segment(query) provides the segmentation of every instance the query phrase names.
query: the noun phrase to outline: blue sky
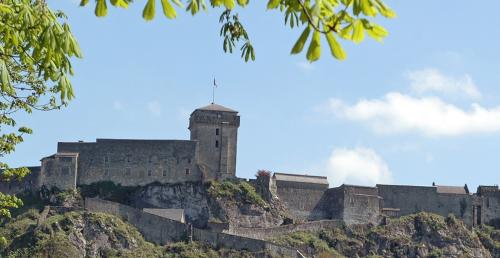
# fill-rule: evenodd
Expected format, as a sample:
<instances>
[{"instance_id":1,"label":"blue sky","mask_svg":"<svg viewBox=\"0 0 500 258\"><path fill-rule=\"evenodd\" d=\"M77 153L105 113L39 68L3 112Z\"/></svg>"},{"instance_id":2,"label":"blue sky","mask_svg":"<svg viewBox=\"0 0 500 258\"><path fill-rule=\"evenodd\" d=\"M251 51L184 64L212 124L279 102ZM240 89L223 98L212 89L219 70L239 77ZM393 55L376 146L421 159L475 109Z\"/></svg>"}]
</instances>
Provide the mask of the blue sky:
<instances>
[{"instance_id":1,"label":"blue sky","mask_svg":"<svg viewBox=\"0 0 500 258\"><path fill-rule=\"evenodd\" d=\"M220 10L210 10L195 17L182 12L176 20L168 20L159 14L153 22L145 22L140 18L143 1L138 1L128 10L111 9L105 19L94 18L92 7L81 8L73 1L49 1L50 7L64 11L84 53L84 59L75 61L76 74L73 79L76 97L65 110L17 116L20 123L29 125L35 130L7 161L12 165L37 165L41 157L55 153L57 141L93 141L98 138L189 139L188 118L191 111L211 102L212 81L215 76L219 85L216 102L240 111L241 118L238 147L237 176L252 177L258 169L286 172L328 175L332 187L344 183L365 184L384 183L429 185L433 182L446 185L462 185L466 183L474 190L478 184L500 184L500 72L500 35L496 33L500 20L495 18L500 2L491 0L478 5L464 4L449 0L437 1L387 1L399 16L393 20L379 20L391 32L383 44L368 40L358 45L343 41L348 56L347 61L340 62L330 57L325 47L321 60L310 65L303 55L290 56L290 49L301 31L284 27L281 13L265 10L265 3L254 1L240 12L240 17L249 32L257 53L257 61L245 64L237 54L230 55L222 53L222 42L218 35Z\"/></svg>"}]
</instances>

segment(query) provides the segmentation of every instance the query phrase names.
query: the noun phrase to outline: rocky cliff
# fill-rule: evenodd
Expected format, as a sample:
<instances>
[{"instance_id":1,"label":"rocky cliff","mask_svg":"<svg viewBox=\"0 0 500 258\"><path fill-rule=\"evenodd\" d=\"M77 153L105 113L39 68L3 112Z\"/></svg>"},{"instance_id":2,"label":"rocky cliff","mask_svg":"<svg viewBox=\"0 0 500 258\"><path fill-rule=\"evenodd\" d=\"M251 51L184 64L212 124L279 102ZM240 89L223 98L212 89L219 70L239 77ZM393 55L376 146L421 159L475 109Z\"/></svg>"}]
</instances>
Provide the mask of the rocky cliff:
<instances>
[{"instance_id":1,"label":"rocky cliff","mask_svg":"<svg viewBox=\"0 0 500 258\"><path fill-rule=\"evenodd\" d=\"M247 182L239 181L228 181L218 182L214 181L203 184L199 183L171 184L151 184L137 189L130 197L133 206L141 208L147 207L184 209L187 221L198 227L206 227L208 223L226 223L233 227L267 227L281 225L287 216L283 206L276 202L267 203L255 191L254 187Z\"/></svg>"},{"instance_id":2,"label":"rocky cliff","mask_svg":"<svg viewBox=\"0 0 500 258\"><path fill-rule=\"evenodd\" d=\"M296 232L275 238L273 242L298 248L312 257L458 257L500 257L500 231L487 226L474 229L469 229L459 220L452 216L445 218L437 215L424 213L417 214L389 220L387 225L374 226L370 225L355 225L347 227L342 227L332 230L324 230L316 233L306 232Z\"/></svg>"}]
</instances>

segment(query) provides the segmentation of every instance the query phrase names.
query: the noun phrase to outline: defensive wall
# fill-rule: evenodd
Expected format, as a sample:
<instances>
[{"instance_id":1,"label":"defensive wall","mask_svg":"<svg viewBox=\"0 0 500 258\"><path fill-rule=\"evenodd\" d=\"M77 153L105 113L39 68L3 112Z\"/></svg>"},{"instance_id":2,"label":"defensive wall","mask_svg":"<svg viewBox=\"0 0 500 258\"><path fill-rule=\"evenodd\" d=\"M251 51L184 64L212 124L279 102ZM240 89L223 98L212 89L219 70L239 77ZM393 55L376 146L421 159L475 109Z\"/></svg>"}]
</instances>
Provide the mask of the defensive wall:
<instances>
[{"instance_id":1,"label":"defensive wall","mask_svg":"<svg viewBox=\"0 0 500 258\"><path fill-rule=\"evenodd\" d=\"M479 222L485 222L490 224L494 224L495 226L500 227L500 192L497 186L479 186L478 189L477 194L480 198L476 207L476 217L479 218Z\"/></svg>"},{"instance_id":2,"label":"defensive wall","mask_svg":"<svg viewBox=\"0 0 500 258\"><path fill-rule=\"evenodd\" d=\"M274 173L273 177L267 176L260 176L255 182L261 184L268 188L264 191L262 186L258 191L266 197L273 194L277 195L287 206L290 212L297 220L301 221L314 220L322 217L312 212L324 193L328 188L328 182L326 177L320 176L301 175L281 173Z\"/></svg>"},{"instance_id":3,"label":"defensive wall","mask_svg":"<svg viewBox=\"0 0 500 258\"><path fill-rule=\"evenodd\" d=\"M85 198L85 209L92 212L99 212L111 214L121 218L138 228L138 229L144 236L146 240L152 242L163 245L169 243L185 240L187 235L187 229L186 224L173 220L152 214L124 205L117 203L96 198Z\"/></svg>"},{"instance_id":4,"label":"defensive wall","mask_svg":"<svg viewBox=\"0 0 500 258\"><path fill-rule=\"evenodd\" d=\"M217 248L221 247L240 250L246 250L252 252L266 252L277 256L286 257L301 257L299 252L295 249L281 246L262 240L249 238L240 236L194 228L190 228L189 225L152 214L147 213L129 206L96 198L87 198L85 201L85 209L92 212L101 212L111 214L122 218L138 228L144 236L146 240L162 245L173 242L186 240L190 234L193 240L205 243L213 247Z\"/></svg>"},{"instance_id":5,"label":"defensive wall","mask_svg":"<svg viewBox=\"0 0 500 258\"><path fill-rule=\"evenodd\" d=\"M176 183L190 181L201 181L201 174L196 163L197 157L197 142L184 140L127 140L97 139L95 143L79 142L62 142L58 143L57 153L79 153L78 160L78 164L77 185L90 184L101 181L112 181L117 184L128 186L144 185L155 182L166 183ZM66 177L62 173L61 178ZM56 169L54 173L59 173ZM58 159L56 162L61 163ZM45 183L49 183L48 179Z\"/></svg>"},{"instance_id":6,"label":"defensive wall","mask_svg":"<svg viewBox=\"0 0 500 258\"><path fill-rule=\"evenodd\" d=\"M341 220L348 224L358 224L367 223L378 224L380 220L380 204L381 198L378 194L377 188L373 187L346 185L342 185L338 187L328 189L314 208L313 212L316 216L320 216L324 219L332 219Z\"/></svg>"},{"instance_id":7,"label":"defensive wall","mask_svg":"<svg viewBox=\"0 0 500 258\"><path fill-rule=\"evenodd\" d=\"M41 184L40 174L41 174L41 166L34 166L32 167L27 167L30 171L30 173L20 181L16 180L11 180L7 182L0 181L0 192L6 194L16 194L21 193L27 191L34 191L39 189ZM0 173L4 172L0 170Z\"/></svg>"},{"instance_id":8,"label":"defensive wall","mask_svg":"<svg viewBox=\"0 0 500 258\"><path fill-rule=\"evenodd\" d=\"M224 231L224 233L257 239L269 239L278 236L298 231L302 231L317 232L326 229L331 229L340 227L346 224L340 220L320 220L318 221L314 221L306 222L298 224L291 224L282 226L265 228L230 228Z\"/></svg>"},{"instance_id":9,"label":"defensive wall","mask_svg":"<svg viewBox=\"0 0 500 258\"><path fill-rule=\"evenodd\" d=\"M56 187L59 189L75 189L77 184L78 164L79 157L79 153L73 153L67 152L63 153L59 152L55 154L41 159L41 171L40 176L41 184L49 188Z\"/></svg>"},{"instance_id":10,"label":"defensive wall","mask_svg":"<svg viewBox=\"0 0 500 258\"><path fill-rule=\"evenodd\" d=\"M473 225L474 220L473 213L474 208L473 203L474 196L466 193L438 193L436 186L417 186L395 185L377 185L378 193L382 199L382 208L399 208L399 216L406 215L422 211L435 213L444 216L452 214L461 219L468 225ZM498 218L500 213L496 213Z\"/></svg>"}]
</instances>

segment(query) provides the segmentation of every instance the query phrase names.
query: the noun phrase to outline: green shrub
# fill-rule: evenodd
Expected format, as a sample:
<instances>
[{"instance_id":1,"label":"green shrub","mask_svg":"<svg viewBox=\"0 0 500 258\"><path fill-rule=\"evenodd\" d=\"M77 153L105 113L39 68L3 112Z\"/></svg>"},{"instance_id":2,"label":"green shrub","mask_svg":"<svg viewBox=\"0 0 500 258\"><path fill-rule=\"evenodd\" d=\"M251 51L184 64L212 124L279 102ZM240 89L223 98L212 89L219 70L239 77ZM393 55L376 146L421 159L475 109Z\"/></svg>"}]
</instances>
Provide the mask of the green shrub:
<instances>
[{"instance_id":1,"label":"green shrub","mask_svg":"<svg viewBox=\"0 0 500 258\"><path fill-rule=\"evenodd\" d=\"M103 182L98 182L88 185L84 185L80 186L80 190L82 198L92 197L90 198L96 197L124 204L130 204L131 195L140 187L133 186L135 187L129 186L122 186L113 182L109 181L101 181Z\"/></svg>"},{"instance_id":2,"label":"green shrub","mask_svg":"<svg viewBox=\"0 0 500 258\"><path fill-rule=\"evenodd\" d=\"M256 191L254 187L248 183L243 181L237 181L237 182L226 180L221 182L217 181L213 181L209 182L207 191L210 196L214 198L225 198L230 201L237 202L241 201L257 205L264 208L268 208L268 205Z\"/></svg>"}]
</instances>

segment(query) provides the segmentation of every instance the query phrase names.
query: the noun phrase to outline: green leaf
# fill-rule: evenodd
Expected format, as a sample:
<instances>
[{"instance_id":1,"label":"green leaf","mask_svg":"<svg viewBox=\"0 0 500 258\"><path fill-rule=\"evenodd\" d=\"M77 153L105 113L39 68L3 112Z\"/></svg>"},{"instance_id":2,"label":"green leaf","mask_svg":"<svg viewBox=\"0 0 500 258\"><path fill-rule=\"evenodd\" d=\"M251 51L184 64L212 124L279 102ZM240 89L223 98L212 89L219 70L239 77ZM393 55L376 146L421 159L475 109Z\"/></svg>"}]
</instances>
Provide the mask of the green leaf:
<instances>
[{"instance_id":1,"label":"green leaf","mask_svg":"<svg viewBox=\"0 0 500 258\"><path fill-rule=\"evenodd\" d=\"M243 7L247 5L249 1L250 0L237 0L238 4L239 5Z\"/></svg>"},{"instance_id":2,"label":"green leaf","mask_svg":"<svg viewBox=\"0 0 500 258\"><path fill-rule=\"evenodd\" d=\"M191 0L188 5L187 8L187 10L190 10L192 15L195 15L199 10L198 1L196 0Z\"/></svg>"},{"instance_id":3,"label":"green leaf","mask_svg":"<svg viewBox=\"0 0 500 258\"><path fill-rule=\"evenodd\" d=\"M331 33L326 34L327 41L329 45L331 52L332 55L336 58L340 60L344 60L346 58L346 54L343 49L341 45L337 41L333 32L329 32Z\"/></svg>"},{"instance_id":4,"label":"green leaf","mask_svg":"<svg viewBox=\"0 0 500 258\"><path fill-rule=\"evenodd\" d=\"M353 11L354 15L358 16L359 15L361 11L361 7L360 0L353 0Z\"/></svg>"},{"instance_id":5,"label":"green leaf","mask_svg":"<svg viewBox=\"0 0 500 258\"><path fill-rule=\"evenodd\" d=\"M161 0L162 4L163 10L164 15L170 19L174 19L176 16L176 12L175 10L169 2L168 0Z\"/></svg>"},{"instance_id":6,"label":"green leaf","mask_svg":"<svg viewBox=\"0 0 500 258\"><path fill-rule=\"evenodd\" d=\"M380 14L387 18L394 18L396 17L396 13L386 5L381 1L383 0L375 0L375 1L377 5L377 9L379 10Z\"/></svg>"},{"instance_id":7,"label":"green leaf","mask_svg":"<svg viewBox=\"0 0 500 258\"><path fill-rule=\"evenodd\" d=\"M11 7L7 5L0 3L0 12L7 13L12 13L13 11Z\"/></svg>"},{"instance_id":8,"label":"green leaf","mask_svg":"<svg viewBox=\"0 0 500 258\"><path fill-rule=\"evenodd\" d=\"M363 24L366 31L369 36L378 41L382 41L384 37L385 37L388 35L388 31L386 29L379 25L372 23L371 23L367 20L363 20Z\"/></svg>"},{"instance_id":9,"label":"green leaf","mask_svg":"<svg viewBox=\"0 0 500 258\"><path fill-rule=\"evenodd\" d=\"M0 78L1 88L2 92L5 92L9 94L13 94L14 90L11 84L11 80L10 75L4 60L2 59L0 59Z\"/></svg>"},{"instance_id":10,"label":"green leaf","mask_svg":"<svg viewBox=\"0 0 500 258\"><path fill-rule=\"evenodd\" d=\"M227 7L225 8L230 10L234 8L235 4L235 0L224 0L224 6Z\"/></svg>"},{"instance_id":11,"label":"green leaf","mask_svg":"<svg viewBox=\"0 0 500 258\"><path fill-rule=\"evenodd\" d=\"M280 5L281 1L282 0L269 0L267 5L267 9L274 9L278 7Z\"/></svg>"},{"instance_id":12,"label":"green leaf","mask_svg":"<svg viewBox=\"0 0 500 258\"><path fill-rule=\"evenodd\" d=\"M172 0L172 2L176 5L181 8L184 8L184 6L180 0Z\"/></svg>"},{"instance_id":13,"label":"green leaf","mask_svg":"<svg viewBox=\"0 0 500 258\"><path fill-rule=\"evenodd\" d=\"M318 60L321 54L320 38L321 34L321 33L315 30L313 33L312 39L307 52L306 56L307 60L308 60L311 62Z\"/></svg>"},{"instance_id":14,"label":"green leaf","mask_svg":"<svg viewBox=\"0 0 500 258\"><path fill-rule=\"evenodd\" d=\"M352 35L353 25L352 23L350 24L344 28L338 33L340 37L341 37L347 40L351 40L352 39Z\"/></svg>"},{"instance_id":15,"label":"green leaf","mask_svg":"<svg viewBox=\"0 0 500 258\"><path fill-rule=\"evenodd\" d=\"M375 8L371 2L370 0L360 0L360 5L363 13L368 16L376 16L377 13Z\"/></svg>"},{"instance_id":16,"label":"green leaf","mask_svg":"<svg viewBox=\"0 0 500 258\"><path fill-rule=\"evenodd\" d=\"M103 17L107 15L107 9L106 0L97 0L97 2L95 10L95 15L98 17Z\"/></svg>"},{"instance_id":17,"label":"green leaf","mask_svg":"<svg viewBox=\"0 0 500 258\"><path fill-rule=\"evenodd\" d=\"M224 0L211 0L211 2L212 6L216 7L220 6L224 4Z\"/></svg>"},{"instance_id":18,"label":"green leaf","mask_svg":"<svg viewBox=\"0 0 500 258\"><path fill-rule=\"evenodd\" d=\"M80 5L81 6L86 6L88 4L89 0L81 0Z\"/></svg>"},{"instance_id":19,"label":"green leaf","mask_svg":"<svg viewBox=\"0 0 500 258\"><path fill-rule=\"evenodd\" d=\"M33 130L32 132L32 129L25 127L21 127L17 130L21 133L30 134L32 134Z\"/></svg>"},{"instance_id":20,"label":"green leaf","mask_svg":"<svg viewBox=\"0 0 500 258\"><path fill-rule=\"evenodd\" d=\"M358 19L358 20L355 21L353 25L353 30L351 40L356 43L360 43L364 38L364 29L362 21Z\"/></svg>"},{"instance_id":21,"label":"green leaf","mask_svg":"<svg viewBox=\"0 0 500 258\"><path fill-rule=\"evenodd\" d=\"M300 53L303 49L304 45L308 38L310 33L310 28L311 27L307 26L302 33L297 41L293 47L291 51L291 54L296 54Z\"/></svg>"},{"instance_id":22,"label":"green leaf","mask_svg":"<svg viewBox=\"0 0 500 258\"><path fill-rule=\"evenodd\" d=\"M143 15L142 13L143 18L147 21L154 19L155 13L155 4L156 0L148 0L148 1L144 9L143 10Z\"/></svg>"},{"instance_id":23,"label":"green leaf","mask_svg":"<svg viewBox=\"0 0 500 258\"><path fill-rule=\"evenodd\" d=\"M110 0L111 4L114 6L120 7L123 8L128 8L128 4L129 5L127 1L125 0Z\"/></svg>"}]
</instances>

